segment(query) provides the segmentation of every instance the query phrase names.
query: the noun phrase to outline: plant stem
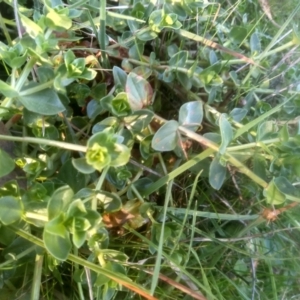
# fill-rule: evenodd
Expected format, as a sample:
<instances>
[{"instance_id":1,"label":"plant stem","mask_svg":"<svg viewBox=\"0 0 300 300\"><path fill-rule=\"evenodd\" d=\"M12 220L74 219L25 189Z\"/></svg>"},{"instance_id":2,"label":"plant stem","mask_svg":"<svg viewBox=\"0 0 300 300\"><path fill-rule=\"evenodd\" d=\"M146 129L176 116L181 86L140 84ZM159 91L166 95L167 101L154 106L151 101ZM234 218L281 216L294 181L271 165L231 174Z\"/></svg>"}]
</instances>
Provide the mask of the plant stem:
<instances>
[{"instance_id":1,"label":"plant stem","mask_svg":"<svg viewBox=\"0 0 300 300\"><path fill-rule=\"evenodd\" d=\"M101 191L102 187L103 184L107 173L110 167L111 166L108 166L103 169L99 179L96 185L96 186L95 190L97 191ZM93 210L97 210L97 201L98 201L97 197L93 197L92 200L91 207Z\"/></svg>"},{"instance_id":2,"label":"plant stem","mask_svg":"<svg viewBox=\"0 0 300 300\"><path fill-rule=\"evenodd\" d=\"M27 89L19 93L20 96L26 96L36 93L40 91L42 91L48 88L52 87L54 80L53 80L40 84L39 85L32 88Z\"/></svg>"},{"instance_id":3,"label":"plant stem","mask_svg":"<svg viewBox=\"0 0 300 300\"><path fill-rule=\"evenodd\" d=\"M279 46L279 47L269 51L266 53L261 54L258 58L260 60L261 60L269 56L275 55L277 53L287 49L290 48L295 45L294 41L291 41L281 46Z\"/></svg>"},{"instance_id":4,"label":"plant stem","mask_svg":"<svg viewBox=\"0 0 300 300\"><path fill-rule=\"evenodd\" d=\"M4 135L0 135L0 140L5 140L10 141L21 142L39 144L48 146L52 146L68 150L75 151L84 152L88 151L86 146L77 145L69 143L50 140L40 138L24 137L19 137Z\"/></svg>"},{"instance_id":5,"label":"plant stem","mask_svg":"<svg viewBox=\"0 0 300 300\"><path fill-rule=\"evenodd\" d=\"M35 264L34 271L32 287L31 293L30 300L39 300L40 298L40 291L41 279L42 275L43 263L44 255L42 255L36 254Z\"/></svg>"},{"instance_id":6,"label":"plant stem","mask_svg":"<svg viewBox=\"0 0 300 300\"><path fill-rule=\"evenodd\" d=\"M106 37L106 0L100 0L100 24L99 37L98 39L100 43L100 47L101 51L102 61L104 68L108 68L109 65L106 52L106 47L105 43Z\"/></svg>"},{"instance_id":7,"label":"plant stem","mask_svg":"<svg viewBox=\"0 0 300 300\"><path fill-rule=\"evenodd\" d=\"M165 223L167 222L162 222L161 226L159 242L157 250L157 253L156 260L151 283L151 294L153 295L157 286L158 282L160 269L161 267L161 263L163 255L162 250L163 252L164 239L164 235ZM173 184L173 180L171 180L168 183L166 192L165 197L163 211L163 219L166 220L167 210L171 197L172 188Z\"/></svg>"},{"instance_id":8,"label":"plant stem","mask_svg":"<svg viewBox=\"0 0 300 300\"><path fill-rule=\"evenodd\" d=\"M236 220L240 221L255 220L260 216L256 214L250 215L241 215L235 214L237 215L231 214L222 214L209 212L205 212L192 210L188 210L185 208L168 207L166 211L171 212L175 215L185 215L201 217L210 219L214 219L231 221ZM157 208L162 208L161 206L157 206Z\"/></svg>"},{"instance_id":9,"label":"plant stem","mask_svg":"<svg viewBox=\"0 0 300 300\"><path fill-rule=\"evenodd\" d=\"M116 272L111 271L107 269L102 268L99 266L83 258L70 254L69 253L67 260L73 263L86 267L95 272L104 275L120 284L150 300L156 300L158 299L150 295L148 291L144 289L141 285L136 284L129 279L123 275L121 276ZM17 234L23 238L43 248L45 248L44 244L42 240L19 228L13 225L10 225L9 228Z\"/></svg>"},{"instance_id":10,"label":"plant stem","mask_svg":"<svg viewBox=\"0 0 300 300\"><path fill-rule=\"evenodd\" d=\"M258 176L243 164L234 157L227 152L226 152L224 156L226 159L242 173L243 173L253 180L255 182L264 188L268 187L268 183ZM178 129L181 133L206 147L208 147L214 151L214 152L218 152L219 150L219 145L218 145L204 137L182 126L179 126ZM158 116L154 117L162 123L164 123L167 121L162 118Z\"/></svg>"},{"instance_id":11,"label":"plant stem","mask_svg":"<svg viewBox=\"0 0 300 300\"><path fill-rule=\"evenodd\" d=\"M15 89L18 91L20 91L25 83L28 77L28 76L32 70L33 67L36 62L36 59L32 57L28 60L28 61L21 74L18 81L17 82L15 86Z\"/></svg>"}]
</instances>

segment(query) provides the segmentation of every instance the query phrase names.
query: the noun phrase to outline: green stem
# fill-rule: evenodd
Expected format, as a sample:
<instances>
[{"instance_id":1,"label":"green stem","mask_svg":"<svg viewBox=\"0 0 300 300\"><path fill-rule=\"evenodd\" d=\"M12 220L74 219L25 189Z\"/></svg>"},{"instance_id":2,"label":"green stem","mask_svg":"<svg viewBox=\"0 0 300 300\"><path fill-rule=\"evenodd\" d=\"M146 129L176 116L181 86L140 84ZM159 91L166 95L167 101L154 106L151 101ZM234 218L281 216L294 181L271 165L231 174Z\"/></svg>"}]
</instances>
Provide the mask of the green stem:
<instances>
[{"instance_id":1,"label":"green stem","mask_svg":"<svg viewBox=\"0 0 300 300\"><path fill-rule=\"evenodd\" d=\"M238 168L241 173L243 173L255 182L264 188L268 187L268 183L258 176L243 164L234 157L227 152L226 152L224 156L228 161L230 163L237 168ZM182 126L179 126L179 131L186 136L198 142L204 146L209 148L213 150L214 152L218 152L219 150L219 145L218 145L204 137ZM167 121L162 118L158 116L154 117L160 121L160 122L164 123Z\"/></svg>"},{"instance_id":2,"label":"green stem","mask_svg":"<svg viewBox=\"0 0 300 300\"><path fill-rule=\"evenodd\" d=\"M106 37L106 0L100 0L100 24L99 37L98 39L100 43L101 54L102 58L103 65L106 69L109 66L106 51L106 47L105 43Z\"/></svg>"},{"instance_id":3,"label":"green stem","mask_svg":"<svg viewBox=\"0 0 300 300\"><path fill-rule=\"evenodd\" d=\"M204 212L196 210L188 210L185 208L168 207L166 211L171 212L175 215L185 215L201 217L211 219L225 220L230 221L237 220L244 221L251 220L255 220L260 217L256 214L250 215L241 215L235 214L237 215L229 214L223 214L208 212ZM162 208L161 206L157 206L157 208Z\"/></svg>"},{"instance_id":4,"label":"green stem","mask_svg":"<svg viewBox=\"0 0 300 300\"><path fill-rule=\"evenodd\" d=\"M144 289L141 285L136 284L128 278L124 276L121 276L116 272L111 271L107 269L102 268L99 266L83 258L70 254L69 253L67 260L73 263L86 267L95 272L101 274L128 288L145 297L150 300L156 300L158 299L150 295L148 291ZM9 228L21 237L29 241L34 244L46 249L42 240L19 228L15 226L11 225L7 227Z\"/></svg>"},{"instance_id":5,"label":"green stem","mask_svg":"<svg viewBox=\"0 0 300 300\"><path fill-rule=\"evenodd\" d=\"M96 191L101 191L102 187L103 184L107 173L110 167L111 166L108 166L103 169L95 188ZM98 200L95 196L94 198L93 196L91 205L92 209L96 211L97 209L97 202Z\"/></svg>"},{"instance_id":6,"label":"green stem","mask_svg":"<svg viewBox=\"0 0 300 300\"><path fill-rule=\"evenodd\" d=\"M144 202L144 200L140 193L139 192L134 185L134 184L132 181L131 188L136 197L142 202Z\"/></svg>"},{"instance_id":7,"label":"green stem","mask_svg":"<svg viewBox=\"0 0 300 300\"><path fill-rule=\"evenodd\" d=\"M291 41L287 43L274 49L267 52L268 53L262 53L260 56L256 57L260 60L261 60L269 56L271 56L283 51L294 46L295 46L295 45L294 41Z\"/></svg>"},{"instance_id":8,"label":"green stem","mask_svg":"<svg viewBox=\"0 0 300 300\"><path fill-rule=\"evenodd\" d=\"M84 300L85 299L82 286L81 282L77 282L77 284L79 295L80 300ZM77 256L78 256L78 250L75 246L74 248L74 255ZM76 271L78 272L79 270L79 266L78 264L74 264L75 270Z\"/></svg>"},{"instance_id":9,"label":"green stem","mask_svg":"<svg viewBox=\"0 0 300 300\"><path fill-rule=\"evenodd\" d=\"M107 173L110 167L111 166L108 166L104 168L98 181L96 186L96 190L99 191L101 190L103 184Z\"/></svg>"},{"instance_id":10,"label":"green stem","mask_svg":"<svg viewBox=\"0 0 300 300\"><path fill-rule=\"evenodd\" d=\"M27 80L28 77L34 66L36 62L36 59L32 57L32 58L29 59L20 76L18 81L17 82L15 86L15 89L18 91L20 91Z\"/></svg>"},{"instance_id":11,"label":"green stem","mask_svg":"<svg viewBox=\"0 0 300 300\"><path fill-rule=\"evenodd\" d=\"M0 270L3 270L4 268L5 267L11 265L9 264L14 264L17 260L21 259L21 258L26 256L33 251L35 251L36 247L35 245L23 251L19 254L15 255L14 258L6 260L6 261L0 264Z\"/></svg>"},{"instance_id":12,"label":"green stem","mask_svg":"<svg viewBox=\"0 0 300 300\"><path fill-rule=\"evenodd\" d=\"M56 147L68 150L75 151L84 152L88 151L86 146L77 145L69 143L61 142L39 138L25 137L19 137L4 135L0 135L0 140L5 140L10 141L21 142L38 144Z\"/></svg>"},{"instance_id":13,"label":"green stem","mask_svg":"<svg viewBox=\"0 0 300 300\"><path fill-rule=\"evenodd\" d=\"M0 28L1 28L3 32L8 45L10 48L12 45L12 40L9 34L8 30L6 26L3 18L1 12L0 15Z\"/></svg>"},{"instance_id":14,"label":"green stem","mask_svg":"<svg viewBox=\"0 0 300 300\"><path fill-rule=\"evenodd\" d=\"M39 85L32 88L27 89L19 93L20 96L26 96L36 93L40 91L42 91L50 87L52 87L54 80L53 80L40 84Z\"/></svg>"},{"instance_id":15,"label":"green stem","mask_svg":"<svg viewBox=\"0 0 300 300\"><path fill-rule=\"evenodd\" d=\"M279 138L276 138L272 139L256 142L236 146L232 146L227 148L227 151L231 152L232 151L237 151L251 148L260 147L263 145L271 144L280 142L282 140ZM293 137L290 137L289 140L290 141L294 139Z\"/></svg>"},{"instance_id":16,"label":"green stem","mask_svg":"<svg viewBox=\"0 0 300 300\"><path fill-rule=\"evenodd\" d=\"M30 300L39 300L40 298L40 291L41 279L42 275L43 263L44 255L42 255L36 254L35 264L34 271L32 287L31 293Z\"/></svg>"},{"instance_id":17,"label":"green stem","mask_svg":"<svg viewBox=\"0 0 300 300\"><path fill-rule=\"evenodd\" d=\"M255 88L254 90L253 88L253 92L257 93L270 95L271 94L278 94L278 90L270 89ZM295 95L300 94L300 91L287 89L287 88L282 89L284 90L288 90L286 92L289 94L293 94L291 95L297 94Z\"/></svg>"},{"instance_id":18,"label":"green stem","mask_svg":"<svg viewBox=\"0 0 300 300\"><path fill-rule=\"evenodd\" d=\"M207 149L191 159L182 165L163 177L162 177L154 183L148 188L143 192L143 196L147 196L156 191L161 187L184 172L192 167L196 164L213 154L215 151L211 149Z\"/></svg>"},{"instance_id":19,"label":"green stem","mask_svg":"<svg viewBox=\"0 0 300 300\"><path fill-rule=\"evenodd\" d=\"M157 286L163 255L164 235L164 231L166 222L162 222L160 230L160 235L159 242L157 250L157 253L155 265L152 278L151 285L151 294L154 294L155 291ZM167 211L171 197L173 183L173 179L168 183L165 197L163 211L163 219L166 220Z\"/></svg>"}]
</instances>

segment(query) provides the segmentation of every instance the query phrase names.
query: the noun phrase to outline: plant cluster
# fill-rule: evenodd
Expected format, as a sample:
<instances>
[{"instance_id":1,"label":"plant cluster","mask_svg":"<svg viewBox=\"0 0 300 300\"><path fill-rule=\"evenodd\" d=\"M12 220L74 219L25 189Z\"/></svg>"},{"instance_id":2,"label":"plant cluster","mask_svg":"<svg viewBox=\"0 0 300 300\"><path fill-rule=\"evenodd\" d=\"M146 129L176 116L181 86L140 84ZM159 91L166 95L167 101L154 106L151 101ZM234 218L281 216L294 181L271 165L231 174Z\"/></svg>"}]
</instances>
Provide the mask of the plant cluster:
<instances>
[{"instance_id":1,"label":"plant cluster","mask_svg":"<svg viewBox=\"0 0 300 300\"><path fill-rule=\"evenodd\" d=\"M0 248L0 290L6 298L31 299L141 299L291 299L300 295L297 274L300 268L298 254L299 225L298 215L300 168L299 106L300 76L297 48L300 43L299 30L293 23L300 10L297 0L288 6L289 14L275 20L282 25L277 29L263 14L259 2L248 0L235 2L196 0L172 1L126 0L121 3L103 0L37 0L29 3L7 0L1 3L8 13L0 13L0 68L0 119L5 129L0 136ZM17 170L21 176L7 177Z\"/></svg>"}]
</instances>

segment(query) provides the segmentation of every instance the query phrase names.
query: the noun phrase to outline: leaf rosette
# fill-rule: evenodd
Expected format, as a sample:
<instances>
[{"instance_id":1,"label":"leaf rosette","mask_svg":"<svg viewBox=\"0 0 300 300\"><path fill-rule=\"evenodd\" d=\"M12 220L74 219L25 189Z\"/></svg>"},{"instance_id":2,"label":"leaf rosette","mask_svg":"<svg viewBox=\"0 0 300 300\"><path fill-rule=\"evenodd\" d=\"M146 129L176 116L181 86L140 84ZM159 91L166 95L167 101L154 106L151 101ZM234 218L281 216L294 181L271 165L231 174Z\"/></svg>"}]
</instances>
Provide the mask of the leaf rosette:
<instances>
[{"instance_id":1,"label":"leaf rosette","mask_svg":"<svg viewBox=\"0 0 300 300\"><path fill-rule=\"evenodd\" d=\"M96 170L101 170L105 167L110 164L111 160L111 156L110 156L108 147L104 147L96 143L91 147L87 149L86 158L88 164L93 166ZM113 146L113 144L108 146L111 146L109 147Z\"/></svg>"}]
</instances>

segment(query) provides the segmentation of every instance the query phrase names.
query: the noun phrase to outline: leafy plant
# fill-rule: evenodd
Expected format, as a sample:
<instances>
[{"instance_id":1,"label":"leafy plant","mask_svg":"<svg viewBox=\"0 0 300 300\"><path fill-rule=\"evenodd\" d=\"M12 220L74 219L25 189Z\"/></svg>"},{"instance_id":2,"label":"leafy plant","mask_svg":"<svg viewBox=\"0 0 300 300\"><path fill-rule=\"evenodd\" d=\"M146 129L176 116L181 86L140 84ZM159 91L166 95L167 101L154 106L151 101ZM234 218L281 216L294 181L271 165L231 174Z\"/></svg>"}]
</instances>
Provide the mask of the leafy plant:
<instances>
[{"instance_id":1,"label":"leafy plant","mask_svg":"<svg viewBox=\"0 0 300 300\"><path fill-rule=\"evenodd\" d=\"M297 55L299 29L291 25L299 14L300 6L295 0L286 5L289 16L279 15L275 21L281 25L279 30L260 12L270 8L253 1L238 2L234 6L224 1L162 1L154 5L151 1L123 1L121 5L100 0L58 1L0 2L14 17L0 13L1 104L0 109L1 124L6 130L0 132L0 251L1 296L13 299L23 294L33 299L113 299L139 297L150 299L254 299L291 299L298 296L298 263L299 165L299 61Z\"/></svg>"}]
</instances>

